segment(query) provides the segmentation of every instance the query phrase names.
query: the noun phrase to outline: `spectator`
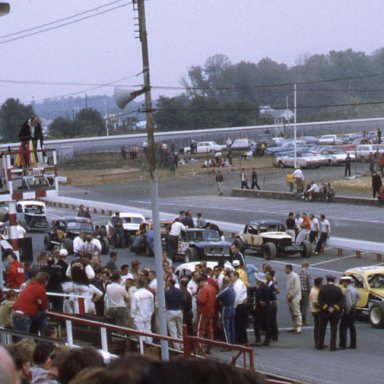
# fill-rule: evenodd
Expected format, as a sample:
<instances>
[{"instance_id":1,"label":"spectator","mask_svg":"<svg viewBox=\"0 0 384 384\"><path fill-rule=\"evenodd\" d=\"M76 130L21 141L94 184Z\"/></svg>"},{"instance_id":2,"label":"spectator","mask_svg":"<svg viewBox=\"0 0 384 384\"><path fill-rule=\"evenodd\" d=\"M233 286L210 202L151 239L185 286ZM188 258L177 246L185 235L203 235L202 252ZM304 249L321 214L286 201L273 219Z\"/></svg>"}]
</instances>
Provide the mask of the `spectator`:
<instances>
[{"instance_id":1,"label":"spectator","mask_svg":"<svg viewBox=\"0 0 384 384\"><path fill-rule=\"evenodd\" d=\"M80 217L91 219L91 215L90 215L89 211L86 210L83 204L82 203L79 207L79 212L78 210L77 216Z\"/></svg>"},{"instance_id":2,"label":"spectator","mask_svg":"<svg viewBox=\"0 0 384 384\"><path fill-rule=\"evenodd\" d=\"M216 290L212 285L208 284L207 277L205 274L202 274L198 281L199 289L198 294L196 299L197 305L197 315L195 327L196 327L196 333L198 337L203 338L209 339L213 340L213 321L215 314ZM207 354L211 353L209 344L205 351Z\"/></svg>"},{"instance_id":3,"label":"spectator","mask_svg":"<svg viewBox=\"0 0 384 384\"><path fill-rule=\"evenodd\" d=\"M89 347L74 349L67 353L60 362L58 366L58 375L60 384L69 384L72 379L81 371L86 368L97 367L103 367L104 363L101 355L94 349Z\"/></svg>"},{"instance_id":4,"label":"spectator","mask_svg":"<svg viewBox=\"0 0 384 384\"><path fill-rule=\"evenodd\" d=\"M110 254L110 258L105 267L106 267L111 274L117 270L118 269L117 264L117 259L118 257L117 252L113 251L111 251Z\"/></svg>"},{"instance_id":5,"label":"spectator","mask_svg":"<svg viewBox=\"0 0 384 384\"><path fill-rule=\"evenodd\" d=\"M13 252L12 250L5 250L3 260L3 264L5 271L5 280L7 288L14 289L19 289L21 285L25 282L26 279L24 267L18 260L17 256Z\"/></svg>"},{"instance_id":6,"label":"spectator","mask_svg":"<svg viewBox=\"0 0 384 384\"><path fill-rule=\"evenodd\" d=\"M167 323L168 331L171 337L182 339L183 310L184 302L184 295L182 290L175 287L176 281L172 278L168 278L167 283L167 288L165 292L166 313L167 319ZM179 343L173 343L174 348L178 350L182 350L182 345Z\"/></svg>"},{"instance_id":7,"label":"spectator","mask_svg":"<svg viewBox=\"0 0 384 384\"><path fill-rule=\"evenodd\" d=\"M29 283L26 287L20 294L13 307L12 321L16 330L27 333L30 333L32 327L37 330L38 330L42 336L47 325L46 312L48 308L48 301L46 293L46 287L49 281L49 275L45 272L38 272L35 279Z\"/></svg>"},{"instance_id":8,"label":"spectator","mask_svg":"<svg viewBox=\"0 0 384 384\"><path fill-rule=\"evenodd\" d=\"M307 314L309 302L309 297L310 291L312 287L312 279L308 271L309 266L309 262L303 262L299 273L300 280L301 292L300 309L302 317L302 321L303 325L309 325L308 319L307 318Z\"/></svg>"},{"instance_id":9,"label":"spectator","mask_svg":"<svg viewBox=\"0 0 384 384\"><path fill-rule=\"evenodd\" d=\"M217 300L221 305L221 317L222 325L224 333L225 341L228 343L233 344L236 342L235 331L235 303L236 295L234 290L230 282L229 277L225 276L222 280L222 289L217 296Z\"/></svg>"},{"instance_id":10,"label":"spectator","mask_svg":"<svg viewBox=\"0 0 384 384\"><path fill-rule=\"evenodd\" d=\"M121 279L119 271L114 271L111 277L111 283L107 285L105 290L106 316L109 321L114 324L125 327L128 327L128 311L126 303L128 302L129 296L125 288L122 286L120 284Z\"/></svg>"},{"instance_id":11,"label":"spectator","mask_svg":"<svg viewBox=\"0 0 384 384\"><path fill-rule=\"evenodd\" d=\"M286 176L286 182L288 186L289 190L289 192L293 192L295 179L293 174L291 170L289 170L287 175Z\"/></svg>"},{"instance_id":12,"label":"spectator","mask_svg":"<svg viewBox=\"0 0 384 384\"><path fill-rule=\"evenodd\" d=\"M374 198L377 196L375 195L380 193L380 189L383 184L381 178L379 174L375 172L372 176L372 184L373 198Z\"/></svg>"},{"instance_id":13,"label":"spectator","mask_svg":"<svg viewBox=\"0 0 384 384\"><path fill-rule=\"evenodd\" d=\"M123 220L120 216L120 212L116 212L114 216L112 217L111 222L111 223L113 227L113 232L111 240L113 248L118 248L120 244L124 249L125 245L125 240L123 224Z\"/></svg>"},{"instance_id":14,"label":"spectator","mask_svg":"<svg viewBox=\"0 0 384 384\"><path fill-rule=\"evenodd\" d=\"M221 172L218 170L216 173L215 179L217 187L219 197L220 196L222 196L223 192L223 184L224 178Z\"/></svg>"},{"instance_id":15,"label":"spectator","mask_svg":"<svg viewBox=\"0 0 384 384\"><path fill-rule=\"evenodd\" d=\"M303 193L304 189L304 182L305 180L304 175L301 169L300 170L300 166L297 166L293 174L295 180L296 188L296 192L299 193Z\"/></svg>"},{"instance_id":16,"label":"spectator","mask_svg":"<svg viewBox=\"0 0 384 384\"><path fill-rule=\"evenodd\" d=\"M231 282L233 286L235 293L235 304L234 302L235 310L235 327L236 343L246 345L248 345L247 329L248 321L248 313L246 304L247 298L247 288L243 281L241 280L237 271L230 273Z\"/></svg>"},{"instance_id":17,"label":"spectator","mask_svg":"<svg viewBox=\"0 0 384 384\"><path fill-rule=\"evenodd\" d=\"M248 182L248 175L245 170L246 169L242 168L240 173L241 185L241 189L249 189Z\"/></svg>"},{"instance_id":18,"label":"spectator","mask_svg":"<svg viewBox=\"0 0 384 384\"><path fill-rule=\"evenodd\" d=\"M31 369L31 373L32 379L31 384L42 384L56 382L56 377L52 375L49 370L50 370L52 363L51 356L55 349L55 345L52 343L41 342L36 345L33 355L33 365Z\"/></svg>"},{"instance_id":19,"label":"spectator","mask_svg":"<svg viewBox=\"0 0 384 384\"><path fill-rule=\"evenodd\" d=\"M302 316L300 311L301 289L300 279L297 273L294 272L291 264L287 264L285 267L285 272L287 276L287 290L286 295L288 303L290 313L292 320L292 329L287 332L295 334L301 334L302 320Z\"/></svg>"},{"instance_id":20,"label":"spectator","mask_svg":"<svg viewBox=\"0 0 384 384\"><path fill-rule=\"evenodd\" d=\"M18 374L16 370L14 362L12 358L8 352L1 346L0 347L0 375L1 383L8 384L19 384L19 379Z\"/></svg>"},{"instance_id":21,"label":"spectator","mask_svg":"<svg viewBox=\"0 0 384 384\"><path fill-rule=\"evenodd\" d=\"M5 300L2 301L0 305L0 326L4 327L5 328L12 328L12 319L11 317L12 309L17 297L17 293L13 290L10 290L5 292Z\"/></svg>"},{"instance_id":22,"label":"spectator","mask_svg":"<svg viewBox=\"0 0 384 384\"><path fill-rule=\"evenodd\" d=\"M131 304L131 315L137 330L149 333L151 333L151 321L152 315L154 311L154 296L150 291L145 288L145 280L142 278L138 278L137 284L138 290L133 294L133 298ZM145 340L150 343L152 342L152 337L146 336Z\"/></svg>"}]
</instances>

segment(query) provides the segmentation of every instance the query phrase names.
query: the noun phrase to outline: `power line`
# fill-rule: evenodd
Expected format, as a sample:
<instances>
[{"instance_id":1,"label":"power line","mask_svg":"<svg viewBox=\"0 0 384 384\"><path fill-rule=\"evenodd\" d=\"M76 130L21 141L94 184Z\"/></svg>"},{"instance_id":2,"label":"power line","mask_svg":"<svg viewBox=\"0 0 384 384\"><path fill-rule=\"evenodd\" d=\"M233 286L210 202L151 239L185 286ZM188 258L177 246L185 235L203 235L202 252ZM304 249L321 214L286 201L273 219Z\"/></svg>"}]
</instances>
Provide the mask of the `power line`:
<instances>
[{"instance_id":1,"label":"power line","mask_svg":"<svg viewBox=\"0 0 384 384\"><path fill-rule=\"evenodd\" d=\"M104 4L103 4L97 7L90 9L84 11L64 18L58 19L54 21L48 23L42 24L38 26L15 32L0 36L0 39L4 39L10 37L39 29L45 27L64 21L66 21L85 14L92 12L97 11L102 8L108 7L117 3L121 2L123 0L119 0Z\"/></svg>"},{"instance_id":2,"label":"power line","mask_svg":"<svg viewBox=\"0 0 384 384\"><path fill-rule=\"evenodd\" d=\"M105 14L132 4L132 1L127 2L129 3L122 4L106 10L96 13L92 15L82 17L75 20L43 29L33 32L20 36L11 38L1 41L0 40L0 45L15 41L46 32L57 29L83 21L89 19L93 18L100 15Z\"/></svg>"}]
</instances>

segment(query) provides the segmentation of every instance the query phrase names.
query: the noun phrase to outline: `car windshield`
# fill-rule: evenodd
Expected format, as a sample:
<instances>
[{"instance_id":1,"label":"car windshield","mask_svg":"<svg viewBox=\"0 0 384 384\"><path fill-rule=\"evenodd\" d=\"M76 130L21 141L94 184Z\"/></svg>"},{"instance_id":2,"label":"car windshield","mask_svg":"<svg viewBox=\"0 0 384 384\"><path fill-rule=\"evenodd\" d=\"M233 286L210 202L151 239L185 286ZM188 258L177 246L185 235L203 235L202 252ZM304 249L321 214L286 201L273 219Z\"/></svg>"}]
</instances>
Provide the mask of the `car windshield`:
<instances>
[{"instance_id":1,"label":"car windshield","mask_svg":"<svg viewBox=\"0 0 384 384\"><path fill-rule=\"evenodd\" d=\"M44 206L38 205L26 205L24 208L25 213L42 214L44 213Z\"/></svg>"},{"instance_id":2,"label":"car windshield","mask_svg":"<svg viewBox=\"0 0 384 384\"><path fill-rule=\"evenodd\" d=\"M281 224L270 224L268 225L263 225L259 226L259 231L262 232L283 232L285 231L285 227Z\"/></svg>"},{"instance_id":3,"label":"car windshield","mask_svg":"<svg viewBox=\"0 0 384 384\"><path fill-rule=\"evenodd\" d=\"M371 288L378 289L384 289L384 275L380 274L375 274L368 276L368 283Z\"/></svg>"},{"instance_id":4,"label":"car windshield","mask_svg":"<svg viewBox=\"0 0 384 384\"><path fill-rule=\"evenodd\" d=\"M125 223L140 224L143 222L143 219L139 217L127 217L123 219Z\"/></svg>"},{"instance_id":5,"label":"car windshield","mask_svg":"<svg viewBox=\"0 0 384 384\"><path fill-rule=\"evenodd\" d=\"M214 230L208 230L203 232L203 239L207 241L218 241L220 240L220 236L218 231Z\"/></svg>"},{"instance_id":6,"label":"car windshield","mask_svg":"<svg viewBox=\"0 0 384 384\"><path fill-rule=\"evenodd\" d=\"M93 232L93 225L92 223L84 222L80 222L75 221L71 222L68 222L67 225L67 231L69 232L73 232L77 233L82 232L90 233Z\"/></svg>"}]
</instances>

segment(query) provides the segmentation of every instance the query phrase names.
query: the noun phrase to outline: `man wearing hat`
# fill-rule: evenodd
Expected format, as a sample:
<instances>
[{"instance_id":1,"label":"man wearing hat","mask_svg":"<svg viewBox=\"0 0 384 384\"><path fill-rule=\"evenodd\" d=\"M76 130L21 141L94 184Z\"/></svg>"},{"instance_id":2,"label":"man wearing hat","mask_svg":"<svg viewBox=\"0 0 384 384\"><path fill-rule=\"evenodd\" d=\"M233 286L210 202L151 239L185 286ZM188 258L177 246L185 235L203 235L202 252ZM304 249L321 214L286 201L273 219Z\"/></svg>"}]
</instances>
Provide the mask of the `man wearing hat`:
<instances>
[{"instance_id":1,"label":"man wearing hat","mask_svg":"<svg viewBox=\"0 0 384 384\"><path fill-rule=\"evenodd\" d=\"M341 282L345 289L345 304L344 311L342 315L339 329L340 335L340 347L344 350L347 346L347 331L349 328L350 336L350 344L348 348L356 349L356 343L357 337L355 324L356 312L356 304L360 298L360 296L352 284L352 277L348 276L341 276Z\"/></svg>"},{"instance_id":2,"label":"man wearing hat","mask_svg":"<svg viewBox=\"0 0 384 384\"><path fill-rule=\"evenodd\" d=\"M254 319L254 326L255 340L257 343L261 341L261 330L263 329L265 332L265 337L264 341L262 345L266 346L270 345L271 337L271 303L273 299L272 292L267 285L267 279L265 273L256 273L255 278L257 283L257 287L255 291L254 309L253 313Z\"/></svg>"},{"instance_id":3,"label":"man wearing hat","mask_svg":"<svg viewBox=\"0 0 384 384\"><path fill-rule=\"evenodd\" d=\"M324 342L327 326L329 320L331 327L331 336L330 351L336 351L337 328L341 314L344 301L344 296L341 288L335 285L335 277L331 275L326 275L327 284L320 289L318 297L318 301L320 308L320 329L317 349L321 350L325 348Z\"/></svg>"}]
</instances>

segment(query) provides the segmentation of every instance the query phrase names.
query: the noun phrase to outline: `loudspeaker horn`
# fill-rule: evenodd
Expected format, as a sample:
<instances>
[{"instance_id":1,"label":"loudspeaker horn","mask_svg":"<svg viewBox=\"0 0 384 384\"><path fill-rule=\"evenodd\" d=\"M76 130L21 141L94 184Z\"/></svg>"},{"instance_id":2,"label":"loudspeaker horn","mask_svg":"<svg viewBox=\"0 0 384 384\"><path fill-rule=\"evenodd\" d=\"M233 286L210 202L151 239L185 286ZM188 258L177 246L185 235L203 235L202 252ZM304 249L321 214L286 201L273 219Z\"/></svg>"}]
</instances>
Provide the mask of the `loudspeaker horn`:
<instances>
[{"instance_id":1,"label":"loudspeaker horn","mask_svg":"<svg viewBox=\"0 0 384 384\"><path fill-rule=\"evenodd\" d=\"M146 92L147 89L145 87L139 90L135 91L133 91L129 89L119 87L115 87L114 89L114 93L113 95L115 102L120 109L123 109L127 104L133 100L138 96Z\"/></svg>"},{"instance_id":2,"label":"loudspeaker horn","mask_svg":"<svg viewBox=\"0 0 384 384\"><path fill-rule=\"evenodd\" d=\"M5 3L1 2L0 5L0 16L2 16L8 14L10 11L10 5L9 3Z\"/></svg>"}]
</instances>

